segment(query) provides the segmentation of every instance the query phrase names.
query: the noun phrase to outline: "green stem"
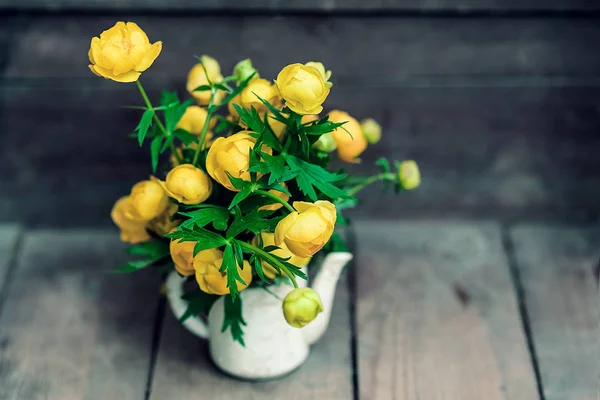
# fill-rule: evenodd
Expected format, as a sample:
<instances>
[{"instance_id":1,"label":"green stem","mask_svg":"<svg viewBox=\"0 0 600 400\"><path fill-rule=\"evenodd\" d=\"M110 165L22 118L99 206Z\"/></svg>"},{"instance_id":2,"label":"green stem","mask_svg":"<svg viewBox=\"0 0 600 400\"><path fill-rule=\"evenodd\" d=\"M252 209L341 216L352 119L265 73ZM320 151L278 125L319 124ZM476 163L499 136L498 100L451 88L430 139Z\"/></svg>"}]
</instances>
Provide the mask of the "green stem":
<instances>
[{"instance_id":1,"label":"green stem","mask_svg":"<svg viewBox=\"0 0 600 400\"><path fill-rule=\"evenodd\" d=\"M165 127L155 111L142 85L137 79L136 84L145 103L148 109L152 110L153 114L153 118L159 128L162 132L165 137L170 137L171 133L167 131ZM182 160L177 151L172 141L170 147L173 154L178 164L181 164Z\"/></svg>"},{"instance_id":2,"label":"green stem","mask_svg":"<svg viewBox=\"0 0 600 400\"><path fill-rule=\"evenodd\" d=\"M375 182L382 180L388 180L395 181L395 175L391 173L380 173L380 174L372 176L366 179L361 183L348 190L348 194L353 195L363 189L367 186Z\"/></svg>"},{"instance_id":3,"label":"green stem","mask_svg":"<svg viewBox=\"0 0 600 400\"><path fill-rule=\"evenodd\" d=\"M270 192L262 190L254 190L253 193L265 196L281 204L285 207L292 213L296 211L291 205L281 198L274 194Z\"/></svg>"},{"instance_id":4,"label":"green stem","mask_svg":"<svg viewBox=\"0 0 600 400\"><path fill-rule=\"evenodd\" d=\"M201 135L200 134L198 146L194 155L192 165L196 165L198 161L200 153L203 149L205 144L205 140L210 122L213 112L211 111L216 91L214 87L211 88L211 93L209 101L207 108L207 114L206 118Z\"/></svg>"},{"instance_id":5,"label":"green stem","mask_svg":"<svg viewBox=\"0 0 600 400\"><path fill-rule=\"evenodd\" d=\"M266 259L271 265L275 264L288 276L295 288L299 288L295 278L294 274L283 264L269 253L257 247L245 242L237 240L238 244L242 247L255 253L259 255L264 259Z\"/></svg>"}]
</instances>

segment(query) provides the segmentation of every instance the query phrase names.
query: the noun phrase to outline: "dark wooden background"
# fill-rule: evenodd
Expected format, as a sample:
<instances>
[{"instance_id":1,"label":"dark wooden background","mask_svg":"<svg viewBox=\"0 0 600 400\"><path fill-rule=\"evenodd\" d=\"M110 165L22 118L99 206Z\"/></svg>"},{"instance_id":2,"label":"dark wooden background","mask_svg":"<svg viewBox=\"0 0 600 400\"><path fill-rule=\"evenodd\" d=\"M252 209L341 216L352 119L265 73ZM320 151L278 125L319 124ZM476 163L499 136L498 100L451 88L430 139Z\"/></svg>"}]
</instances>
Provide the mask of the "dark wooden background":
<instances>
[{"instance_id":1,"label":"dark wooden background","mask_svg":"<svg viewBox=\"0 0 600 400\"><path fill-rule=\"evenodd\" d=\"M415 217L436 217L597 221L600 213L600 2L589 0L273 0L269 1L219 0L0 0L0 220L38 226L108 225L111 203L149 173L148 154L126 137L136 124L137 112L118 107L141 103L134 86L105 81L92 75L86 66L90 38L120 20L136 20L148 33L152 41L163 40L163 52L142 80L156 103L161 88L175 89L184 94L185 76L198 53L217 57L228 72L237 60L250 56L265 78L273 78L282 66L297 61L320 60L333 71L334 86L326 108L341 108L360 118L372 116L384 126L384 140L366 152L363 164L350 169L358 174L370 172L377 157L414 158L422 166L423 184L419 191L400 197L380 196L378 188L363 194L364 206L354 215L379 219Z\"/></svg>"}]
</instances>

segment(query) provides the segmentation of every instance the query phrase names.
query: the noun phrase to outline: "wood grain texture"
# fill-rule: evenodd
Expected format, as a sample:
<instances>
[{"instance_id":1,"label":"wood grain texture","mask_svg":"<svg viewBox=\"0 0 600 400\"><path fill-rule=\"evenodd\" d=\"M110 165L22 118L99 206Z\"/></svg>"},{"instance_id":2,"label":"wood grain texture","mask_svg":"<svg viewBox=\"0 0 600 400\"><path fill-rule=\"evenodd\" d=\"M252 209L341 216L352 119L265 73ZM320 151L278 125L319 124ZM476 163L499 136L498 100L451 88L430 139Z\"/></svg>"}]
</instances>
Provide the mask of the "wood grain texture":
<instances>
[{"instance_id":1,"label":"wood grain texture","mask_svg":"<svg viewBox=\"0 0 600 400\"><path fill-rule=\"evenodd\" d=\"M141 79L145 82L160 78L184 78L194 63L193 55L208 54L220 60L224 73L229 73L237 61L250 56L262 75L271 79L288 63L318 60L333 70L333 84L388 84L414 76L515 75L582 75L597 76L600 66L600 56L594 50L594 43L600 42L600 25L597 18L574 19L564 18L414 18L408 17L250 16L163 17L119 15L122 20L134 19L145 30L152 41L160 40L164 43L162 53ZM91 77L87 57L91 39L114 24L115 16L34 16L18 17L10 47L11 57L5 73L9 77Z\"/></svg>"},{"instance_id":2,"label":"wood grain texture","mask_svg":"<svg viewBox=\"0 0 600 400\"><path fill-rule=\"evenodd\" d=\"M545 400L592 400L600 398L600 301L596 271L600 262L600 228L571 228L536 225L522 225L512 229L511 236L515 250L517 265L523 290L544 393Z\"/></svg>"},{"instance_id":3,"label":"wood grain texture","mask_svg":"<svg viewBox=\"0 0 600 400\"><path fill-rule=\"evenodd\" d=\"M2 289L4 288L6 278L8 275L10 270L15 267L10 261L14 261L17 242L22 233L21 228L17 225L0 224L0 299L4 298L3 297Z\"/></svg>"},{"instance_id":4,"label":"wood grain texture","mask_svg":"<svg viewBox=\"0 0 600 400\"><path fill-rule=\"evenodd\" d=\"M496 225L482 223L422 222L390 223L356 223L358 250L357 271L358 298L357 305L359 380L361 399L377 400L382 399L537 399L534 375L526 345L507 263L503 252L499 230Z\"/></svg>"},{"instance_id":5,"label":"wood grain texture","mask_svg":"<svg viewBox=\"0 0 600 400\"><path fill-rule=\"evenodd\" d=\"M143 272L131 276L111 275L106 272L124 261L123 245L118 242L118 233L114 231L71 230L67 231L32 231L25 236L17 268L10 283L0 319L0 400L17 400L142 399L144 394L149 365L152 329L158 296L158 284L151 274Z\"/></svg>"},{"instance_id":6,"label":"wood grain texture","mask_svg":"<svg viewBox=\"0 0 600 400\"><path fill-rule=\"evenodd\" d=\"M349 299L347 287L347 280L344 276L338 284L337 292L329 328L321 340L311 348L310 356L300 369L288 376L271 382L242 382L226 376L217 370L209 359L207 342L194 336L182 327L168 309L166 313L152 387L151 400L173 399L182 400L195 400L199 397L216 400L247 399L330 400L347 400L353 397L351 351L351 331L349 317Z\"/></svg>"}]
</instances>

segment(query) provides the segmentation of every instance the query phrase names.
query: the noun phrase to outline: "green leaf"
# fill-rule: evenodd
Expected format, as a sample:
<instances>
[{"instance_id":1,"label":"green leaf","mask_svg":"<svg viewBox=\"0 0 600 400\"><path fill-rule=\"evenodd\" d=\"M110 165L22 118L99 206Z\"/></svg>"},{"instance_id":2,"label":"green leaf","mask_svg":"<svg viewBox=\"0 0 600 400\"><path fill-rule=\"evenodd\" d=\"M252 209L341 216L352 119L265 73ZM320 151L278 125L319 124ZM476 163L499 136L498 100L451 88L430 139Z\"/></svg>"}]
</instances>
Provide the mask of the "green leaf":
<instances>
[{"instance_id":1,"label":"green leaf","mask_svg":"<svg viewBox=\"0 0 600 400\"><path fill-rule=\"evenodd\" d=\"M222 105L232 102L230 101L237 96L248 84L254 77L256 73L253 73L246 79L238 84L238 86L221 102L221 106Z\"/></svg>"},{"instance_id":2,"label":"green leaf","mask_svg":"<svg viewBox=\"0 0 600 400\"><path fill-rule=\"evenodd\" d=\"M181 223L180 227L191 230L195 228L195 227L202 228L212 222L215 229L222 230L226 229L230 214L228 210L223 207L209 205L206 206L193 211L185 212L179 212L179 214L189 218Z\"/></svg>"},{"instance_id":3,"label":"green leaf","mask_svg":"<svg viewBox=\"0 0 600 400\"><path fill-rule=\"evenodd\" d=\"M227 282L227 287L229 288L231 297L235 300L238 293L237 283L246 284L239 274L238 269L238 264L235 257L233 247L230 243L225 248L223 255L222 266L221 264L220 272L226 272ZM243 262L240 267L243 268Z\"/></svg>"},{"instance_id":4,"label":"green leaf","mask_svg":"<svg viewBox=\"0 0 600 400\"><path fill-rule=\"evenodd\" d=\"M243 187L234 197L231 202L229 206L229 210L230 209L232 208L245 199L252 193L254 189L254 185L251 183L247 183Z\"/></svg>"},{"instance_id":5,"label":"green leaf","mask_svg":"<svg viewBox=\"0 0 600 400\"><path fill-rule=\"evenodd\" d=\"M247 326L242 316L242 300L239 296L235 299L231 296L224 296L224 319L222 327L222 332L225 332L229 327L233 339L238 342L243 346L245 346L243 338L243 331L242 326Z\"/></svg>"},{"instance_id":6,"label":"green leaf","mask_svg":"<svg viewBox=\"0 0 600 400\"><path fill-rule=\"evenodd\" d=\"M317 195L314 189L315 187L325 195L334 200L352 197L345 191L330 183L342 180L346 178L347 174L331 173L317 165L309 163L292 156L287 156L286 161L290 167L297 175L296 180L301 191L314 201L318 199Z\"/></svg>"},{"instance_id":7,"label":"green leaf","mask_svg":"<svg viewBox=\"0 0 600 400\"><path fill-rule=\"evenodd\" d=\"M199 289L186 293L181 298L188 303L188 307L184 313L179 319L182 323L190 317L197 316L202 313L208 313L212 305L217 299L218 301L219 296L206 293Z\"/></svg>"},{"instance_id":8,"label":"green leaf","mask_svg":"<svg viewBox=\"0 0 600 400\"><path fill-rule=\"evenodd\" d=\"M152 172L155 173L157 168L160 154L160 151L163 144L163 139L165 139L161 136L155 136L151 143L151 158Z\"/></svg>"},{"instance_id":9,"label":"green leaf","mask_svg":"<svg viewBox=\"0 0 600 400\"><path fill-rule=\"evenodd\" d=\"M176 129L173 134L173 136L174 136L181 140L184 145L187 146L198 141L198 137L182 129Z\"/></svg>"},{"instance_id":10,"label":"green leaf","mask_svg":"<svg viewBox=\"0 0 600 400\"><path fill-rule=\"evenodd\" d=\"M226 238L232 238L247 230L255 234L259 233L263 230L272 230L272 227L277 224L279 218L273 218L269 219L265 218L273 213L272 211L254 209L254 210L247 214L242 216L241 213L237 216L229 227L226 233Z\"/></svg>"},{"instance_id":11,"label":"green leaf","mask_svg":"<svg viewBox=\"0 0 600 400\"><path fill-rule=\"evenodd\" d=\"M375 163L377 166L381 167L383 173L388 173L390 172L390 166L389 162L386 158L382 157L378 159L377 160Z\"/></svg>"},{"instance_id":12,"label":"green leaf","mask_svg":"<svg viewBox=\"0 0 600 400\"><path fill-rule=\"evenodd\" d=\"M111 271L113 273L130 273L150 266L170 256L169 244L163 241L157 241L151 241L133 245L129 247L128 252L130 255L140 256L140 260L134 260L130 261L118 268Z\"/></svg>"},{"instance_id":13,"label":"green leaf","mask_svg":"<svg viewBox=\"0 0 600 400\"><path fill-rule=\"evenodd\" d=\"M138 125L137 126L134 131L137 132L137 136L140 147L142 146L145 137L152 122L153 115L155 111L147 109L143 114Z\"/></svg>"},{"instance_id":14,"label":"green leaf","mask_svg":"<svg viewBox=\"0 0 600 400\"><path fill-rule=\"evenodd\" d=\"M193 256L196 256L200 251L208 249L217 248L225 245L229 242L225 238L215 233L202 228L196 227L191 230L180 225L177 230L164 236L182 242L188 241L195 242Z\"/></svg>"},{"instance_id":15,"label":"green leaf","mask_svg":"<svg viewBox=\"0 0 600 400\"><path fill-rule=\"evenodd\" d=\"M209 91L211 90L211 86L209 85L201 85L192 90L195 92L198 91Z\"/></svg>"}]
</instances>

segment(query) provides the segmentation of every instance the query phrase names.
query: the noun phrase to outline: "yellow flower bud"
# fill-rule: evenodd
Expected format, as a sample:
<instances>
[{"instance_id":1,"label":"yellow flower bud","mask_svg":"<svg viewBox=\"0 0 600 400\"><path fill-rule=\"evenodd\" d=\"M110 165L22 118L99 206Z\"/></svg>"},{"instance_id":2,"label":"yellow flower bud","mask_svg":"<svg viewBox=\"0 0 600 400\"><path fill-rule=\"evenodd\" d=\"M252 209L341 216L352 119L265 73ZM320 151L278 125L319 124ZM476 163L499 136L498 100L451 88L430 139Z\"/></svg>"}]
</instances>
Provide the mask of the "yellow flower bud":
<instances>
[{"instance_id":1,"label":"yellow flower bud","mask_svg":"<svg viewBox=\"0 0 600 400\"><path fill-rule=\"evenodd\" d=\"M196 243L191 241L179 242L179 239L172 239L170 243L170 251L171 257L174 263L175 268L181 275L185 276L189 276L194 275L195 271L193 263L194 262L193 251Z\"/></svg>"},{"instance_id":2,"label":"yellow flower bud","mask_svg":"<svg viewBox=\"0 0 600 400\"><path fill-rule=\"evenodd\" d=\"M320 250L329 240L333 232L336 219L336 209L334 205L328 201L321 200L314 203L304 202L294 202L293 206L297 211L289 214L278 223L275 230L275 243L278 247L284 242L291 252L300 257L310 257Z\"/></svg>"},{"instance_id":3,"label":"yellow flower bud","mask_svg":"<svg viewBox=\"0 0 600 400\"><path fill-rule=\"evenodd\" d=\"M288 262L296 266L301 267L307 265L310 260L310 257L303 258L297 256L290 251L284 243L281 243L278 250L271 251L270 253L283 258L289 258ZM271 246L275 245L275 234L261 231L260 235L262 238L263 247ZM261 263L264 273L268 278L273 279L278 273L276 269L264 260L262 260ZM258 246L260 242L259 236L257 235L252 239L252 243L254 246Z\"/></svg>"},{"instance_id":4,"label":"yellow flower bud","mask_svg":"<svg viewBox=\"0 0 600 400\"><path fill-rule=\"evenodd\" d=\"M230 289L227 286L227 272L220 272L223 260L223 252L217 249L200 251L194 259L194 268L197 281L201 290L207 293L212 294L222 295L230 293ZM236 283L238 291L244 290L252 281L252 270L248 261L244 260L242 267L238 266L238 273L245 284L238 282Z\"/></svg>"},{"instance_id":5,"label":"yellow flower bud","mask_svg":"<svg viewBox=\"0 0 600 400\"><path fill-rule=\"evenodd\" d=\"M124 196L117 200L112 209L111 213L111 217L114 223L120 228L121 232L120 238L124 242L134 244L147 241L151 238L145 228L146 222L129 218L126 213L126 210L130 208L130 196Z\"/></svg>"},{"instance_id":6,"label":"yellow flower bud","mask_svg":"<svg viewBox=\"0 0 600 400\"><path fill-rule=\"evenodd\" d=\"M279 108L281 103L281 98L277 88L275 85L264 79L252 79L242 91L239 99L243 108L250 110L253 106L261 116L268 112L268 108L260 101L259 97L273 105L274 107Z\"/></svg>"},{"instance_id":7,"label":"yellow flower bud","mask_svg":"<svg viewBox=\"0 0 600 400\"><path fill-rule=\"evenodd\" d=\"M179 202L185 204L198 204L203 202L212 194L212 182L205 172L191 164L184 164L176 166L167 175L165 182L159 182L168 196L175 199Z\"/></svg>"},{"instance_id":8,"label":"yellow flower bud","mask_svg":"<svg viewBox=\"0 0 600 400\"><path fill-rule=\"evenodd\" d=\"M129 198L129 204L125 211L126 217L132 220L148 221L158 216L165 211L169 203L168 197L159 183L153 176L152 180L148 180L139 182L133 186Z\"/></svg>"},{"instance_id":9,"label":"yellow flower bud","mask_svg":"<svg viewBox=\"0 0 600 400\"><path fill-rule=\"evenodd\" d=\"M177 204L170 202L166 209L160 215L149 221L147 228L160 236L163 236L171 231L178 226L181 221L178 219L173 219L173 216L177 213L178 209Z\"/></svg>"},{"instance_id":10,"label":"yellow flower bud","mask_svg":"<svg viewBox=\"0 0 600 400\"><path fill-rule=\"evenodd\" d=\"M206 160L206 169L210 176L223 186L232 191L239 191L240 189L235 188L231 183L227 174L228 173L235 178L239 178L249 182L251 178L249 170L249 153L256 143L256 138L249 135L250 131L242 131L226 138L220 137L216 139L210 148ZM271 154L272 150L264 145L261 150L266 153Z\"/></svg>"},{"instance_id":11,"label":"yellow flower bud","mask_svg":"<svg viewBox=\"0 0 600 400\"><path fill-rule=\"evenodd\" d=\"M207 105L209 102L211 94L209 90L201 91L193 91L200 86L209 84L209 83L206 77L207 74L211 82L221 82L223 79L219 63L213 58L209 56L203 55L201 58L202 64L197 64L189 71L186 88L193 97L195 97L200 105ZM220 103L226 93L218 89L215 94L214 103ZM206 68L206 74L204 69L204 68Z\"/></svg>"},{"instance_id":12,"label":"yellow flower bud","mask_svg":"<svg viewBox=\"0 0 600 400\"><path fill-rule=\"evenodd\" d=\"M310 288L296 288L288 293L284 299L282 306L285 320L292 326L298 328L303 327L313 321L324 308L320 297L317 292Z\"/></svg>"},{"instance_id":13,"label":"yellow flower bud","mask_svg":"<svg viewBox=\"0 0 600 400\"><path fill-rule=\"evenodd\" d=\"M136 24L132 22L125 23L120 21L111 28L101 33L99 37L92 38L88 55L90 63L89 68L96 75L119 82L136 82L143 71L149 68L160 53L162 48L162 41L151 44L145 32Z\"/></svg>"},{"instance_id":14,"label":"yellow flower bud","mask_svg":"<svg viewBox=\"0 0 600 400\"><path fill-rule=\"evenodd\" d=\"M179 121L176 128L184 129L190 133L198 136L202 133L206 119L208 114L206 109L201 107L192 105L188 107ZM209 123L208 129L214 128L216 121L213 117Z\"/></svg>"},{"instance_id":15,"label":"yellow flower bud","mask_svg":"<svg viewBox=\"0 0 600 400\"><path fill-rule=\"evenodd\" d=\"M331 133L326 133L321 135L317 141L315 142L313 146L319 150L326 152L332 152L337 148L337 144L335 139Z\"/></svg>"},{"instance_id":16,"label":"yellow flower bud","mask_svg":"<svg viewBox=\"0 0 600 400\"><path fill-rule=\"evenodd\" d=\"M233 74L238 82L244 81L250 77L254 72L253 80L260 77L257 71L253 66L251 61L249 58L238 62L234 67Z\"/></svg>"},{"instance_id":17,"label":"yellow flower bud","mask_svg":"<svg viewBox=\"0 0 600 400\"><path fill-rule=\"evenodd\" d=\"M274 211L280 209L284 205L278 202L273 202L275 203L259 207L259 210L270 210ZM270 189L269 192L276 195L277 196L287 202L289 200L290 196L286 193L279 191L275 189ZM287 189L287 185L283 182L279 184ZM271 200L268 197L267 200Z\"/></svg>"},{"instance_id":18,"label":"yellow flower bud","mask_svg":"<svg viewBox=\"0 0 600 400\"><path fill-rule=\"evenodd\" d=\"M361 161L357 158L367 147L367 142L362 132L359 122L344 111L334 110L329 113L329 120L336 123L346 122L345 124L332 132L332 134L337 144L338 157L342 160L351 163L355 163Z\"/></svg>"},{"instance_id":19,"label":"yellow flower bud","mask_svg":"<svg viewBox=\"0 0 600 400\"><path fill-rule=\"evenodd\" d=\"M298 63L285 66L278 75L275 82L281 95L290 109L298 114L319 114L323 109L322 105L329 93L331 85L324 77L319 70L312 66L307 66Z\"/></svg>"},{"instance_id":20,"label":"yellow flower bud","mask_svg":"<svg viewBox=\"0 0 600 400\"><path fill-rule=\"evenodd\" d=\"M405 190L411 190L417 188L420 184L420 171L416 162L412 160L408 160L400 163L398 170L398 176L400 184Z\"/></svg>"},{"instance_id":21,"label":"yellow flower bud","mask_svg":"<svg viewBox=\"0 0 600 400\"><path fill-rule=\"evenodd\" d=\"M369 144L375 144L379 142L381 138L381 127L373 118L369 118L361 121L361 129L365 138Z\"/></svg>"},{"instance_id":22,"label":"yellow flower bud","mask_svg":"<svg viewBox=\"0 0 600 400\"><path fill-rule=\"evenodd\" d=\"M330 88L333 85L329 82L330 76L331 78L332 73L329 69L327 72L324 66L321 62L315 62L311 61L304 64L306 65L304 66L313 67L318 70L321 74L327 85L328 83Z\"/></svg>"}]
</instances>

